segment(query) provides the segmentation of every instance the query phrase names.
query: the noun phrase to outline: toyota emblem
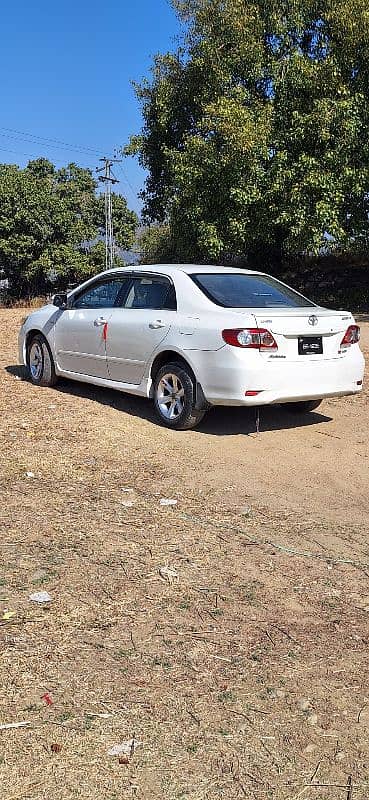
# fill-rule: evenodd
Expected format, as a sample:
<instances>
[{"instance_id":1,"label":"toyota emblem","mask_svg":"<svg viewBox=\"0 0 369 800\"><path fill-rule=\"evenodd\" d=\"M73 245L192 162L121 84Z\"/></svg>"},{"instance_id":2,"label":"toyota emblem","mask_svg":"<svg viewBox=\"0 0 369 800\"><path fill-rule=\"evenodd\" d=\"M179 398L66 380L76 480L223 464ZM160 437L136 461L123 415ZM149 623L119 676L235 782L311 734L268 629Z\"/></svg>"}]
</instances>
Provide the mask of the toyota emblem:
<instances>
[{"instance_id":1,"label":"toyota emblem","mask_svg":"<svg viewBox=\"0 0 369 800\"><path fill-rule=\"evenodd\" d=\"M311 315L308 319L308 321L309 325L314 326L315 326L318 324L318 320L317 316L313 315Z\"/></svg>"}]
</instances>

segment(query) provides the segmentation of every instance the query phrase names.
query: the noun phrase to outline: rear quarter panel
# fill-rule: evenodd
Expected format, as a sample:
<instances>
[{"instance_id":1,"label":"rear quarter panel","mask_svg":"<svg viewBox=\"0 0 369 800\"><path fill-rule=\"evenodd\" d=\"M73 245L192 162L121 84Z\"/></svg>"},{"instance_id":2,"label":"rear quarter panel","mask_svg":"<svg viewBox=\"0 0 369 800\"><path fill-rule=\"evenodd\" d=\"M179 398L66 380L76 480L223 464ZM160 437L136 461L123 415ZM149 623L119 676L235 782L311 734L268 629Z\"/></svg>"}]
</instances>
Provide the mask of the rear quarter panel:
<instances>
[{"instance_id":1,"label":"rear quarter panel","mask_svg":"<svg viewBox=\"0 0 369 800\"><path fill-rule=\"evenodd\" d=\"M173 325L165 341L166 347L170 342L183 351L215 351L225 346L222 336L222 331L227 328L255 327L255 317L250 313L236 314L230 313L225 309L214 306L210 311L201 311L196 314L180 314L177 323Z\"/></svg>"}]
</instances>

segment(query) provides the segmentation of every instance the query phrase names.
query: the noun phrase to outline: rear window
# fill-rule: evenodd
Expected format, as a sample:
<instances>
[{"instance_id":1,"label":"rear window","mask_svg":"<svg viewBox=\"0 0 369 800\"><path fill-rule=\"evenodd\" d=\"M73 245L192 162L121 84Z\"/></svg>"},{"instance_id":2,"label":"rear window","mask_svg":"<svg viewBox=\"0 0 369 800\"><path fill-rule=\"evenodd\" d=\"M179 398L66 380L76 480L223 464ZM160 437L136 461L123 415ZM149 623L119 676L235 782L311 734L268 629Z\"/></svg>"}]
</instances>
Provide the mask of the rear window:
<instances>
[{"instance_id":1,"label":"rear window","mask_svg":"<svg viewBox=\"0 0 369 800\"><path fill-rule=\"evenodd\" d=\"M197 273L189 275L196 284L211 301L220 306L232 308L249 308L310 307L316 305L298 293L282 284L277 280L269 276L260 275L221 273Z\"/></svg>"}]
</instances>

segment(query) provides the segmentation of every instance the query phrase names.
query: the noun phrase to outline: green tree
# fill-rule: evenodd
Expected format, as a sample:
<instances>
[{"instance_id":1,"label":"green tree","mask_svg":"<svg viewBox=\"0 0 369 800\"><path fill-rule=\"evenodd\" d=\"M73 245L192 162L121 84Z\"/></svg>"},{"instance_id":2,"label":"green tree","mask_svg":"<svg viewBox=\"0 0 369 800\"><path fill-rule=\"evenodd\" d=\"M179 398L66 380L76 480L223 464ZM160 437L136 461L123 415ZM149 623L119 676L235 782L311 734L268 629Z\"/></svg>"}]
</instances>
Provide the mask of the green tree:
<instances>
[{"instance_id":1,"label":"green tree","mask_svg":"<svg viewBox=\"0 0 369 800\"><path fill-rule=\"evenodd\" d=\"M178 259L215 260L256 259L278 261L286 254L305 251L318 252L321 247L365 248L369 240L369 10L366 0L176 0L172 1L185 26L183 45L174 53L155 57L151 78L135 88L143 109L144 125L140 136L133 137L127 151L138 155L148 174L144 196L146 221L167 222Z\"/></svg>"},{"instance_id":2,"label":"green tree","mask_svg":"<svg viewBox=\"0 0 369 800\"><path fill-rule=\"evenodd\" d=\"M105 260L103 247L99 241L104 229L104 200L96 194L97 185L90 171L72 163L58 170L47 159L41 158L30 162L23 170L15 165L0 164L0 269L3 277L9 280L11 293L18 297L46 292L56 278L59 288L87 277L104 268ZM137 215L128 209L126 201L121 195L114 195L113 203L116 244L128 250L133 244L137 222Z\"/></svg>"},{"instance_id":3,"label":"green tree","mask_svg":"<svg viewBox=\"0 0 369 800\"><path fill-rule=\"evenodd\" d=\"M171 235L170 226L163 224L160 225L156 224L150 227L147 227L137 235L136 248L140 255L140 262L144 264L167 263L176 263L176 247Z\"/></svg>"}]
</instances>

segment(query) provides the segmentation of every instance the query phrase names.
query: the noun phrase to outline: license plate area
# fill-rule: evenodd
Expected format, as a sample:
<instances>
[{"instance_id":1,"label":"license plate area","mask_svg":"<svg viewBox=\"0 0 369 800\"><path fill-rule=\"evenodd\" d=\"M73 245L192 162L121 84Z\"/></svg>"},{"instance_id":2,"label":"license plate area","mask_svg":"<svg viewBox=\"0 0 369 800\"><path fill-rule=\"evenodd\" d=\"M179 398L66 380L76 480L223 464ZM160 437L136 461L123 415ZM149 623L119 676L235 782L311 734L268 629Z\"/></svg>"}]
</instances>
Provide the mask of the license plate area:
<instances>
[{"instance_id":1,"label":"license plate area","mask_svg":"<svg viewBox=\"0 0 369 800\"><path fill-rule=\"evenodd\" d=\"M299 336L298 339L298 351L299 355L318 355L323 354L323 344L321 336Z\"/></svg>"}]
</instances>

